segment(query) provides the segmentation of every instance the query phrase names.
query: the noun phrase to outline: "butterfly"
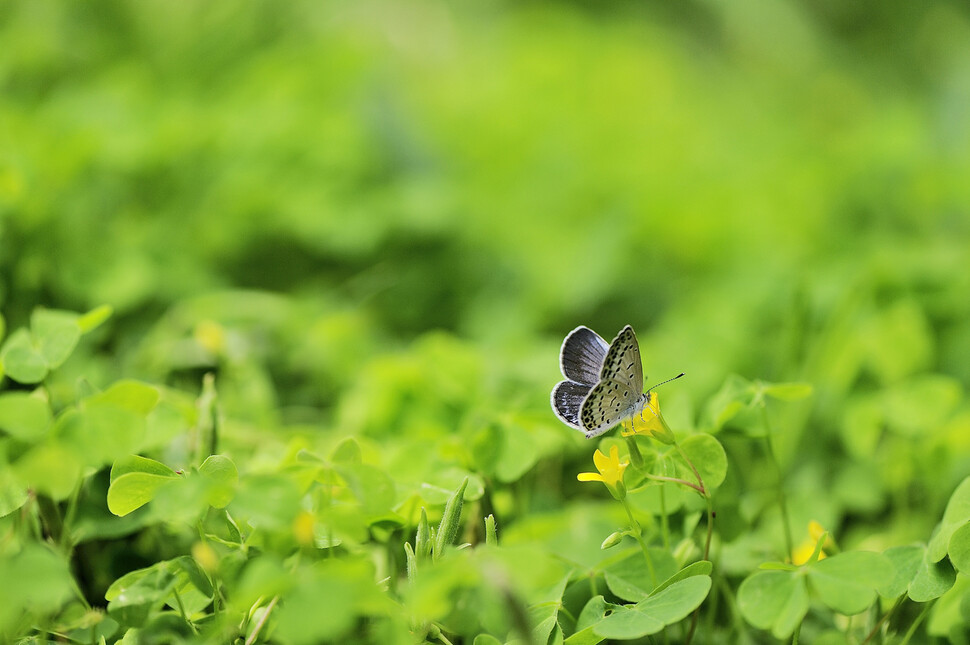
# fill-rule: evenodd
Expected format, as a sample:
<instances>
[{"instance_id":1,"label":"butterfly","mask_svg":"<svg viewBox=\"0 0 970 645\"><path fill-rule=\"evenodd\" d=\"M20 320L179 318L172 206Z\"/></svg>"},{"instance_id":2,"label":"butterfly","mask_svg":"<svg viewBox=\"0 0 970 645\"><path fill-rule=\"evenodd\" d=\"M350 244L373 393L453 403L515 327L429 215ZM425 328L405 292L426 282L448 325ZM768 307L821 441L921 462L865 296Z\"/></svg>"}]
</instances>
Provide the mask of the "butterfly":
<instances>
[{"instance_id":1,"label":"butterfly","mask_svg":"<svg viewBox=\"0 0 970 645\"><path fill-rule=\"evenodd\" d=\"M605 340L589 328L580 326L571 331L564 339L560 354L560 368L565 379L554 387L551 394L552 409L563 422L583 432L587 438L596 437L622 421L642 413L650 401L651 393L642 391L644 379L638 342L632 326L626 325L608 345Z\"/></svg>"}]
</instances>

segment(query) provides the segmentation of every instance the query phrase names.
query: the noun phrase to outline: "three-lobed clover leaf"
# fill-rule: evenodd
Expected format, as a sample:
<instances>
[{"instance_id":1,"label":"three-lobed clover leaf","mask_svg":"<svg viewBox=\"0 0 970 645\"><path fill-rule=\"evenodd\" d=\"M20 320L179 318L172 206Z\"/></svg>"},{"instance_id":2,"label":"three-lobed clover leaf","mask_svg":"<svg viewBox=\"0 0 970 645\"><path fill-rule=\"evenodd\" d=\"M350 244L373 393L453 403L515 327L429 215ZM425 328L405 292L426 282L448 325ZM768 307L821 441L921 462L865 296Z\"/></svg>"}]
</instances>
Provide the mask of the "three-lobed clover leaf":
<instances>
[{"instance_id":1,"label":"three-lobed clover leaf","mask_svg":"<svg viewBox=\"0 0 970 645\"><path fill-rule=\"evenodd\" d=\"M101 324L111 313L110 307L103 306L82 315L72 312L51 309L37 308L31 315L30 327L16 330L5 341L0 349L0 360L7 375L14 380L26 384L38 383L44 380L51 370L55 369L65 362L76 346L81 336Z\"/></svg>"},{"instance_id":2,"label":"three-lobed clover leaf","mask_svg":"<svg viewBox=\"0 0 970 645\"><path fill-rule=\"evenodd\" d=\"M738 606L745 619L756 627L770 631L777 638L786 638L791 635L808 612L810 595L814 594L823 604L842 614L853 615L863 611L876 601L879 590L892 586L895 570L893 562L883 554L863 551L849 551L798 567L780 564L755 573L743 581L738 592Z\"/></svg>"},{"instance_id":3,"label":"three-lobed clover leaf","mask_svg":"<svg viewBox=\"0 0 970 645\"><path fill-rule=\"evenodd\" d=\"M711 562L701 561L693 564L674 574L640 601L629 605L618 605L607 602L602 596L595 596L587 602L577 621L575 633L564 641L567 645L590 645L601 642L604 638L618 640L631 640L657 633L668 625L678 622L686 617L704 601L711 587Z\"/></svg>"}]
</instances>

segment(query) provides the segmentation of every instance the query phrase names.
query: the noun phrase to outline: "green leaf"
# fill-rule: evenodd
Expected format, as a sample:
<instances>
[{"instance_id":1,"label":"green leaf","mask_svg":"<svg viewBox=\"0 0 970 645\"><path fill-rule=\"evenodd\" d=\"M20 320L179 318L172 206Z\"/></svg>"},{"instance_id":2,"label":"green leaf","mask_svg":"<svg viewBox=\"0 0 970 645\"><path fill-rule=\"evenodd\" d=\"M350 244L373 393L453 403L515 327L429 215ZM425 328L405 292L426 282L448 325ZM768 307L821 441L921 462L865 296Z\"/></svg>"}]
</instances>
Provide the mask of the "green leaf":
<instances>
[{"instance_id":1,"label":"green leaf","mask_svg":"<svg viewBox=\"0 0 970 645\"><path fill-rule=\"evenodd\" d=\"M147 426L144 416L123 408L105 404L106 405L86 405L80 410L68 410L56 422L53 434L72 447L79 459L83 460L84 464L97 468L125 457L130 454L138 451L145 436Z\"/></svg>"},{"instance_id":2,"label":"green leaf","mask_svg":"<svg viewBox=\"0 0 970 645\"><path fill-rule=\"evenodd\" d=\"M172 565L184 571L188 579L197 590L204 596L211 599L213 592L213 587L208 577L202 570L199 565L192 557L186 556L181 556L176 558L172 561Z\"/></svg>"},{"instance_id":3,"label":"green leaf","mask_svg":"<svg viewBox=\"0 0 970 645\"><path fill-rule=\"evenodd\" d=\"M142 416L147 415L155 406L159 399L159 392L157 388L141 382L132 380L122 380L114 383L106 390L87 398L85 402L85 406L94 406L105 405L123 409Z\"/></svg>"},{"instance_id":4,"label":"green leaf","mask_svg":"<svg viewBox=\"0 0 970 645\"><path fill-rule=\"evenodd\" d=\"M942 559L946 554L951 536L956 529L970 520L970 477L966 477L957 487L950 497L941 522L930 541L927 550L927 558L932 562L936 562Z\"/></svg>"},{"instance_id":5,"label":"green leaf","mask_svg":"<svg viewBox=\"0 0 970 645\"><path fill-rule=\"evenodd\" d=\"M970 573L970 523L959 526L952 534L948 546L948 553L951 563L958 572L966 574Z\"/></svg>"},{"instance_id":6,"label":"green leaf","mask_svg":"<svg viewBox=\"0 0 970 645\"><path fill-rule=\"evenodd\" d=\"M594 629L604 618L611 605L605 602L603 596L597 595L592 598L585 604L577 620L575 631L571 636L565 639L564 645L595 645L606 639L595 633Z\"/></svg>"},{"instance_id":7,"label":"green leaf","mask_svg":"<svg viewBox=\"0 0 970 645\"><path fill-rule=\"evenodd\" d=\"M895 573L892 562L883 554L861 551L847 551L818 561L806 567L809 580L823 602L832 609L846 615L854 615L867 609L877 598L877 589L891 584Z\"/></svg>"},{"instance_id":8,"label":"green leaf","mask_svg":"<svg viewBox=\"0 0 970 645\"><path fill-rule=\"evenodd\" d=\"M242 519L267 530L285 527L289 528L300 509L301 491L291 478L278 474L247 475L240 479L239 487L229 506L233 518ZM352 519L359 521L359 512L353 512Z\"/></svg>"},{"instance_id":9,"label":"green leaf","mask_svg":"<svg viewBox=\"0 0 970 645\"><path fill-rule=\"evenodd\" d=\"M113 308L108 305L101 305L80 316L77 321L78 327L83 335L93 330L105 322L113 313Z\"/></svg>"},{"instance_id":10,"label":"green leaf","mask_svg":"<svg viewBox=\"0 0 970 645\"><path fill-rule=\"evenodd\" d=\"M911 582L915 577L925 557L925 547L917 545L893 547L883 553L893 564L895 571L894 577L890 583L879 588L879 593L886 598L896 598L907 591Z\"/></svg>"},{"instance_id":11,"label":"green leaf","mask_svg":"<svg viewBox=\"0 0 970 645\"><path fill-rule=\"evenodd\" d=\"M594 633L605 638L623 640L631 640L658 632L665 626L664 622L643 612L637 610L635 605L628 606L624 605L614 606L612 612L593 628Z\"/></svg>"},{"instance_id":12,"label":"green leaf","mask_svg":"<svg viewBox=\"0 0 970 645\"><path fill-rule=\"evenodd\" d=\"M717 431L749 407L752 399L751 382L737 375L732 374L726 380L719 391L710 398L706 408L707 422L713 431Z\"/></svg>"},{"instance_id":13,"label":"green leaf","mask_svg":"<svg viewBox=\"0 0 970 645\"><path fill-rule=\"evenodd\" d=\"M0 462L0 517L3 517L22 507L28 498L28 493L26 488L7 465Z\"/></svg>"},{"instance_id":14,"label":"green leaf","mask_svg":"<svg viewBox=\"0 0 970 645\"><path fill-rule=\"evenodd\" d=\"M429 556L432 548L431 531L427 516L426 508L422 507L419 521L416 529L415 546L415 550L418 557L422 559Z\"/></svg>"},{"instance_id":15,"label":"green leaf","mask_svg":"<svg viewBox=\"0 0 970 645\"><path fill-rule=\"evenodd\" d=\"M534 466L539 456L537 446L531 434L523 427L510 419L504 419L502 423L485 426L472 439L471 452L480 471L493 476L502 483L508 483L516 481L522 477L524 473Z\"/></svg>"},{"instance_id":16,"label":"green leaf","mask_svg":"<svg viewBox=\"0 0 970 645\"><path fill-rule=\"evenodd\" d=\"M296 586L286 594L286 602L279 607L277 634L280 640L298 645L315 645L322 642L346 642L340 639L357 625L359 616L364 613L379 615L388 610L389 600L379 592L377 585L373 583L374 573L369 563L358 560L331 560L309 570L300 572L296 576Z\"/></svg>"},{"instance_id":17,"label":"green leaf","mask_svg":"<svg viewBox=\"0 0 970 645\"><path fill-rule=\"evenodd\" d=\"M18 552L5 554L0 559L0 602L0 632L9 635L9 629L23 620L24 616L40 618L40 614L55 612L72 593L73 583L67 562L50 550L40 545L28 543Z\"/></svg>"},{"instance_id":18,"label":"green leaf","mask_svg":"<svg viewBox=\"0 0 970 645\"><path fill-rule=\"evenodd\" d=\"M484 520L485 526L485 544L491 546L497 546L498 542L496 526L496 522L493 514L489 514Z\"/></svg>"},{"instance_id":19,"label":"green leaf","mask_svg":"<svg viewBox=\"0 0 970 645\"><path fill-rule=\"evenodd\" d=\"M49 371L47 360L34 345L29 332L25 329L17 329L6 341L0 351L0 359L3 363L7 375L14 380L26 384L38 383L44 379Z\"/></svg>"},{"instance_id":20,"label":"green leaf","mask_svg":"<svg viewBox=\"0 0 970 645\"><path fill-rule=\"evenodd\" d=\"M532 643L549 643L558 624L559 603L555 602L541 603L529 607L529 623L534 626L532 630Z\"/></svg>"},{"instance_id":21,"label":"green leaf","mask_svg":"<svg viewBox=\"0 0 970 645\"><path fill-rule=\"evenodd\" d=\"M382 470L372 465L360 463L351 463L347 464L335 464L334 468L346 482L348 486L360 503L365 514L371 517L382 515L390 511L395 501L395 489L393 480Z\"/></svg>"},{"instance_id":22,"label":"green leaf","mask_svg":"<svg viewBox=\"0 0 970 645\"><path fill-rule=\"evenodd\" d=\"M163 464L143 457L133 457L114 464L110 477L111 481L107 495L108 510L117 516L124 516L151 501L163 486L178 479L174 471Z\"/></svg>"},{"instance_id":23,"label":"green leaf","mask_svg":"<svg viewBox=\"0 0 970 645\"><path fill-rule=\"evenodd\" d=\"M110 481L113 482L116 478L129 473L140 473L151 474L166 477L176 477L177 475L174 470L162 463L148 458L136 455L133 455L118 461L112 466L110 473Z\"/></svg>"},{"instance_id":24,"label":"green leaf","mask_svg":"<svg viewBox=\"0 0 970 645\"><path fill-rule=\"evenodd\" d=\"M445 547L453 544L460 528L460 520L464 494L468 483L467 477L456 492L447 502L438 528L434 552L436 559L444 554Z\"/></svg>"},{"instance_id":25,"label":"green leaf","mask_svg":"<svg viewBox=\"0 0 970 645\"><path fill-rule=\"evenodd\" d=\"M44 309L35 309L31 317L31 332L35 345L40 353L45 359L48 369L54 369L60 366L72 353L80 338L81 330L78 324L78 315L72 312Z\"/></svg>"},{"instance_id":26,"label":"green leaf","mask_svg":"<svg viewBox=\"0 0 970 645\"><path fill-rule=\"evenodd\" d=\"M645 599L663 581L674 575L677 571L676 562L668 551L658 548L648 548L653 568L653 574L648 566L642 550L638 549L631 550L625 555L612 561L603 568L605 582L612 593L626 601L639 601Z\"/></svg>"},{"instance_id":27,"label":"green leaf","mask_svg":"<svg viewBox=\"0 0 970 645\"><path fill-rule=\"evenodd\" d=\"M178 584L177 576L169 570L169 561L161 561L147 568L129 572L111 584L105 594L105 598L108 602L108 613L124 624L140 626L145 624L153 609L162 605Z\"/></svg>"},{"instance_id":28,"label":"green leaf","mask_svg":"<svg viewBox=\"0 0 970 645\"><path fill-rule=\"evenodd\" d=\"M633 639L659 632L665 626L682 620L701 604L707 596L711 586L711 577L704 575L697 575L676 582L635 605L616 607L611 615L607 617L592 629L595 633L606 638L621 639Z\"/></svg>"},{"instance_id":29,"label":"green leaf","mask_svg":"<svg viewBox=\"0 0 970 645\"><path fill-rule=\"evenodd\" d=\"M229 458L222 455L210 455L200 467L199 471L210 484L208 491L208 503L215 508L223 508L230 503L234 495L239 476L235 465Z\"/></svg>"},{"instance_id":30,"label":"green leaf","mask_svg":"<svg viewBox=\"0 0 970 645\"><path fill-rule=\"evenodd\" d=\"M956 639L946 638L963 632L966 628L967 621L966 619L967 611L970 607L970 579L965 576L958 576L952 588L932 603L925 627L927 636L933 636L944 637L938 640L949 642L960 642Z\"/></svg>"},{"instance_id":31,"label":"green leaf","mask_svg":"<svg viewBox=\"0 0 970 645\"><path fill-rule=\"evenodd\" d=\"M0 428L18 439L31 442L41 438L45 434L51 423L52 416L49 404L40 397L23 392L0 393Z\"/></svg>"},{"instance_id":32,"label":"green leaf","mask_svg":"<svg viewBox=\"0 0 970 645\"><path fill-rule=\"evenodd\" d=\"M778 400L787 401L794 401L803 399L812 395L813 389L812 384L804 383L792 382L794 383L767 383L763 385L763 391L765 395Z\"/></svg>"},{"instance_id":33,"label":"green leaf","mask_svg":"<svg viewBox=\"0 0 970 645\"><path fill-rule=\"evenodd\" d=\"M679 580L652 593L650 597L636 605L637 610L647 614L662 621L666 625L680 621L697 608L707 596L712 584L711 576L705 575L694 575L682 580Z\"/></svg>"},{"instance_id":34,"label":"green leaf","mask_svg":"<svg viewBox=\"0 0 970 645\"><path fill-rule=\"evenodd\" d=\"M81 476L82 465L75 452L60 442L49 440L34 446L13 464L13 470L22 483L29 488L46 493L55 500L63 500L71 494Z\"/></svg>"},{"instance_id":35,"label":"green leaf","mask_svg":"<svg viewBox=\"0 0 970 645\"><path fill-rule=\"evenodd\" d=\"M352 437L346 437L339 442L332 452L330 458L332 462L346 464L358 464L362 462L362 456L360 446L356 439Z\"/></svg>"},{"instance_id":36,"label":"green leaf","mask_svg":"<svg viewBox=\"0 0 970 645\"><path fill-rule=\"evenodd\" d=\"M666 580L651 593L655 594L670 586L676 582L693 576L702 575L710 576L713 569L713 565L710 561L703 560L693 563L687 566Z\"/></svg>"},{"instance_id":37,"label":"green leaf","mask_svg":"<svg viewBox=\"0 0 970 645\"><path fill-rule=\"evenodd\" d=\"M946 423L953 411L961 402L963 388L958 379L937 374L914 377L895 385L882 395L882 404L885 410L887 424L890 430L908 437L919 437L934 431Z\"/></svg>"},{"instance_id":38,"label":"green leaf","mask_svg":"<svg viewBox=\"0 0 970 645\"><path fill-rule=\"evenodd\" d=\"M943 559L937 562L931 562L928 557L924 557L916 574L909 586L908 595L914 602L925 602L940 597L952 587L956 579L956 573L948 559Z\"/></svg>"},{"instance_id":39,"label":"green leaf","mask_svg":"<svg viewBox=\"0 0 970 645\"><path fill-rule=\"evenodd\" d=\"M717 488L724 481L727 470L727 458L723 447L717 439L710 434L702 433L689 436L680 443L682 448L702 477L705 489L710 492ZM680 476L688 481L696 481L693 472L680 455L675 453L674 457L681 471Z\"/></svg>"},{"instance_id":40,"label":"green leaf","mask_svg":"<svg viewBox=\"0 0 970 645\"><path fill-rule=\"evenodd\" d=\"M788 638L807 613L809 606L809 599L804 577L801 572L759 571L744 580L738 590L738 606L745 619L756 627L768 630L778 639Z\"/></svg>"}]
</instances>

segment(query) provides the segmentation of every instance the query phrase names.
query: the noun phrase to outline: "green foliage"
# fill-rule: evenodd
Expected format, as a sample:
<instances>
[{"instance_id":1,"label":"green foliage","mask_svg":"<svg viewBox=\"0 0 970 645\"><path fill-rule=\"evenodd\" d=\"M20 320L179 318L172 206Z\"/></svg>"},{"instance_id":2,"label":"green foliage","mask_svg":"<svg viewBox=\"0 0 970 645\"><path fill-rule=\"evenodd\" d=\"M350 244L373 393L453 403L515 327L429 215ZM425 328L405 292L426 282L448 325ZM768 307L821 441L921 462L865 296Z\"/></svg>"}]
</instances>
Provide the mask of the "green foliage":
<instances>
[{"instance_id":1,"label":"green foliage","mask_svg":"<svg viewBox=\"0 0 970 645\"><path fill-rule=\"evenodd\" d=\"M970 326L970 134L962 115L970 56L970 8L955 0L855 5L831 2L561 3L152 3L35 1L0 5L0 581L0 642L151 643L598 643L608 641L754 643L800 638L807 643L966 642L970 624ZM585 323L608 337L627 322L636 327L649 384L686 372L659 392L675 444L612 432L588 442L549 413L548 388L559 379L556 350L567 330ZM615 448L626 468L615 500L599 481L578 482L594 451Z\"/></svg>"}]
</instances>

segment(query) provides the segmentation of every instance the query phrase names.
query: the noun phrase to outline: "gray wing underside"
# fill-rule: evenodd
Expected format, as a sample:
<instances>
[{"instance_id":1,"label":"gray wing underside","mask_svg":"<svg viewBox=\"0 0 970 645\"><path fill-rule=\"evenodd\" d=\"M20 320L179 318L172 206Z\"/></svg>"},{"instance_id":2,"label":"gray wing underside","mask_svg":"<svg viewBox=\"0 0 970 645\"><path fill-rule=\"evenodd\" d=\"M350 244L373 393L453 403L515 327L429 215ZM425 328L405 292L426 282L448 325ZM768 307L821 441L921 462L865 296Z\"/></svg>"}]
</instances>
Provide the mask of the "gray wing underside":
<instances>
[{"instance_id":1,"label":"gray wing underside","mask_svg":"<svg viewBox=\"0 0 970 645\"><path fill-rule=\"evenodd\" d=\"M587 327L579 326L567 335L563 342L560 357L561 370L566 379L591 386L599 382L601 372L610 347L603 338Z\"/></svg>"},{"instance_id":2,"label":"gray wing underside","mask_svg":"<svg viewBox=\"0 0 970 645\"><path fill-rule=\"evenodd\" d=\"M551 399L553 410L562 421L575 428L582 429L579 420L580 409L583 401L589 393L591 386L567 380L557 384L552 391Z\"/></svg>"}]
</instances>

